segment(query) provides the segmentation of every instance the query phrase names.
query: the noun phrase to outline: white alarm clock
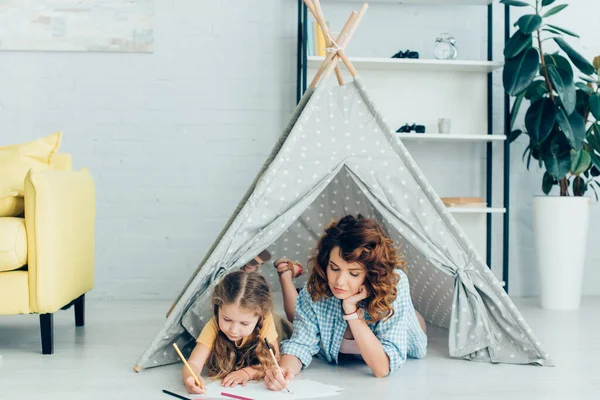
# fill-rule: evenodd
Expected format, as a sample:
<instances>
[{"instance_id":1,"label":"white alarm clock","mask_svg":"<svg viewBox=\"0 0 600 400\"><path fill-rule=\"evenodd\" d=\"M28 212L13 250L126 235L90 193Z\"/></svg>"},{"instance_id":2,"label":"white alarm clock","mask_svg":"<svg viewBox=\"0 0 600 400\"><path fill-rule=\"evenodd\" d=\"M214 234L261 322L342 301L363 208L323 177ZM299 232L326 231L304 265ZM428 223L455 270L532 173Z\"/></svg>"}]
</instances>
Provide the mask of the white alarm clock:
<instances>
[{"instance_id":1,"label":"white alarm clock","mask_svg":"<svg viewBox=\"0 0 600 400\"><path fill-rule=\"evenodd\" d=\"M437 59L444 60L452 60L457 58L458 52L456 47L454 38L447 33L443 33L436 40L436 44L434 48L434 54Z\"/></svg>"}]
</instances>

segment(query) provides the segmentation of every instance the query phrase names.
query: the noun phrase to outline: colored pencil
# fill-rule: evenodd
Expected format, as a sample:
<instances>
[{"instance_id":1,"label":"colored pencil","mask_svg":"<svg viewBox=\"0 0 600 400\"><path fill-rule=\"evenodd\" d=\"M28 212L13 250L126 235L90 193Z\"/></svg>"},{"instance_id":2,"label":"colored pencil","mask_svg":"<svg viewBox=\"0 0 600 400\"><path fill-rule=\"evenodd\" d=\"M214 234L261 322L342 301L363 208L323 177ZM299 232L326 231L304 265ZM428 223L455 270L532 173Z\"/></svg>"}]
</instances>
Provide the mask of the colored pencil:
<instances>
[{"instance_id":1,"label":"colored pencil","mask_svg":"<svg viewBox=\"0 0 600 400\"><path fill-rule=\"evenodd\" d=\"M240 400L253 400L253 399L236 395L224 392L221 392L221 395L224 396L229 397Z\"/></svg>"},{"instance_id":2,"label":"colored pencil","mask_svg":"<svg viewBox=\"0 0 600 400\"><path fill-rule=\"evenodd\" d=\"M175 397L184 400L191 400L191 399L180 395L167 390L162 390L163 392L164 393Z\"/></svg>"},{"instance_id":3,"label":"colored pencil","mask_svg":"<svg viewBox=\"0 0 600 400\"><path fill-rule=\"evenodd\" d=\"M273 359L273 360L279 371L282 375L283 377L283 374L279 365L277 361L273 351L266 337L265 336L264 340L269 351ZM286 389L289 394L290 392L288 388L284 388Z\"/></svg>"},{"instance_id":4,"label":"colored pencil","mask_svg":"<svg viewBox=\"0 0 600 400\"><path fill-rule=\"evenodd\" d=\"M205 388L200 381L190 366L178 347L176 343L173 343L173 346L177 352L179 356L195 380L197 385L204 391L206 391Z\"/></svg>"}]
</instances>

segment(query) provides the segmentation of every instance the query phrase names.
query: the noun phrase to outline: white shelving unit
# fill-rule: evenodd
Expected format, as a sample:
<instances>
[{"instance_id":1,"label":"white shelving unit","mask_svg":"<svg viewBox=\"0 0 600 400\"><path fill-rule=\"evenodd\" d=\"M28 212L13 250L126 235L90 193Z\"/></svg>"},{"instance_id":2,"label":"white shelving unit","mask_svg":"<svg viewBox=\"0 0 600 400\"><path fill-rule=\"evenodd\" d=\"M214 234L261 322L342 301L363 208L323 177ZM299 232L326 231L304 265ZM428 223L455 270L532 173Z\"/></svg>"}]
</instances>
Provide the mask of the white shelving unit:
<instances>
[{"instance_id":1,"label":"white shelving unit","mask_svg":"<svg viewBox=\"0 0 600 400\"><path fill-rule=\"evenodd\" d=\"M365 70L420 71L425 71L477 73L485 73L492 72L503 67L503 62L461 60L412 59L400 59L384 58L362 57L348 57L359 72ZM316 56L308 56L307 61L309 68L319 68L325 57Z\"/></svg>"},{"instance_id":2,"label":"white shelving unit","mask_svg":"<svg viewBox=\"0 0 600 400\"><path fill-rule=\"evenodd\" d=\"M377 4L378 3L385 3L408 4L426 4L449 5L489 5L497 0L367 0L343 0L349 2L362 3L364 2Z\"/></svg>"},{"instance_id":3,"label":"white shelving unit","mask_svg":"<svg viewBox=\"0 0 600 400\"><path fill-rule=\"evenodd\" d=\"M503 141L506 140L506 136L497 134L490 135L484 134L451 134L429 133L422 134L414 133L398 133L399 137L402 141L406 140L417 141L451 141L474 142Z\"/></svg>"},{"instance_id":4,"label":"white shelving unit","mask_svg":"<svg viewBox=\"0 0 600 400\"><path fill-rule=\"evenodd\" d=\"M396 59L389 56L379 57L360 57L360 51L353 47L349 58L367 87L370 95L381 114L385 117L390 128L395 130L406 124L424 125L427 133L397 133L398 137L405 145L429 181L441 196L473 197L482 196L487 206L483 207L456 206L447 208L459 224L481 257L492 264L488 251L491 245L492 232L489 223L495 215L503 216L506 225L508 211L506 207L495 205L490 195L494 176L486 168L486 164L493 154L495 148L507 145L507 135L493 132L490 125L492 98L488 94L491 87L490 74L503 68L504 62L472 59L440 60L427 58L407 59ZM488 28L491 20L489 5L498 0L329 0L326 7L358 6L366 1L371 9L377 7L400 7L404 4L412 6L407 8L416 14L405 14L408 19L417 14L414 6L425 5L419 13L425 14L430 10L439 16L441 10L435 7L463 6L488 7ZM305 63L299 63L299 77L303 72L308 77L298 82L309 82L324 60L323 56L308 56ZM382 39L402 43L398 48L420 51L402 36L394 37L393 31ZM447 118L451 120L450 133L438 133L437 118ZM370 29L385 32L384 25L372 22L371 26L360 25L361 30ZM360 44L361 48L372 53L376 42L366 40ZM351 78L343 67L344 82L350 82ZM430 36L432 26L422 28ZM382 51L391 54L389 48L384 45ZM493 42L491 35L488 31L488 44ZM479 170L486 176L482 183ZM447 28L442 24L438 29L442 32ZM504 271L507 257L503 255ZM427 40L433 46L434 38ZM477 187L483 183L483 192ZM482 35L481 31L472 35ZM421 51L421 56L428 51ZM503 182L505 191L507 183Z\"/></svg>"},{"instance_id":5,"label":"white shelving unit","mask_svg":"<svg viewBox=\"0 0 600 400\"><path fill-rule=\"evenodd\" d=\"M470 207L448 207L449 211L454 214L485 214L489 213L494 214L501 214L506 212L506 208L499 208L485 207L478 208L474 207L468 208Z\"/></svg>"}]
</instances>

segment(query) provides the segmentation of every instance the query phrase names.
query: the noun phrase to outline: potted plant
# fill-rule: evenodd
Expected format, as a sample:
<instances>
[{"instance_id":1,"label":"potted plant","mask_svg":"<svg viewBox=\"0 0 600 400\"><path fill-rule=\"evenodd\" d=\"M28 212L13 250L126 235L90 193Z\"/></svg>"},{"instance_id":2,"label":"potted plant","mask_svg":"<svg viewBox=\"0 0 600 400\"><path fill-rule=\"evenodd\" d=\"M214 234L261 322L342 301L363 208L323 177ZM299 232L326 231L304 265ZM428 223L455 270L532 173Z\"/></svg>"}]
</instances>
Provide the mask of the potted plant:
<instances>
[{"instance_id":1,"label":"potted plant","mask_svg":"<svg viewBox=\"0 0 600 400\"><path fill-rule=\"evenodd\" d=\"M503 85L506 92L515 99L512 107L509 138L511 142L524 133L529 137L529 143L523 155L528 169L533 158L544 171L541 185L544 196L535 196L533 204L533 225L536 243L536 261L540 278L541 306L548 309L575 309L579 308L588 231L590 198L585 194L593 193L598 200L600 167L600 98L599 88L600 57L596 57L592 64L581 55L565 40L566 36L578 38L577 34L551 23L551 17L562 11L568 4L555 5L555 0L535 0L531 2L512 0L500 0L507 6L531 8L531 12L520 17L514 24L517 29L507 42L504 50L505 62L503 74ZM523 127L515 128L518 111L527 104ZM557 51L552 53L546 51L550 44L558 45ZM550 195L555 188L559 195Z\"/></svg>"}]
</instances>

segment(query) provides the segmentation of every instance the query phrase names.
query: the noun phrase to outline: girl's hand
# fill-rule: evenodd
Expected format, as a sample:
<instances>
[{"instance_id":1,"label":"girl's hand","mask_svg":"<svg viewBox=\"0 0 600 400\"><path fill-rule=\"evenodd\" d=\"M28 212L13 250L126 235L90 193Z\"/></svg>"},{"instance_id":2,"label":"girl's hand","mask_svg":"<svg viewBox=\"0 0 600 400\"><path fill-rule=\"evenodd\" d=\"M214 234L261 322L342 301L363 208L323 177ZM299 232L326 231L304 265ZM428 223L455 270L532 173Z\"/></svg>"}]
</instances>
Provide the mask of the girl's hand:
<instances>
[{"instance_id":1,"label":"girl's hand","mask_svg":"<svg viewBox=\"0 0 600 400\"><path fill-rule=\"evenodd\" d=\"M342 304L345 313L351 313L357 310L357 303L365 299L370 295L365 285L361 285L359 289L358 293L355 294L345 299Z\"/></svg>"},{"instance_id":2,"label":"girl's hand","mask_svg":"<svg viewBox=\"0 0 600 400\"><path fill-rule=\"evenodd\" d=\"M248 372L244 371L241 368L240 370L233 372L229 374L223 379L221 383L223 387L234 387L241 383L242 386L246 386L246 384L251 378Z\"/></svg>"},{"instance_id":3,"label":"girl's hand","mask_svg":"<svg viewBox=\"0 0 600 400\"><path fill-rule=\"evenodd\" d=\"M276 366L273 366L265 370L265 385L269 390L278 391L282 390L288 386L291 381L295 376L293 372L288 368L281 368L281 374Z\"/></svg>"},{"instance_id":4,"label":"girl's hand","mask_svg":"<svg viewBox=\"0 0 600 400\"><path fill-rule=\"evenodd\" d=\"M189 394L201 394L205 393L204 389L197 385L195 380L193 376L188 376L184 381L184 383ZM203 387L205 387L205 383L201 377L198 377L199 380Z\"/></svg>"}]
</instances>

